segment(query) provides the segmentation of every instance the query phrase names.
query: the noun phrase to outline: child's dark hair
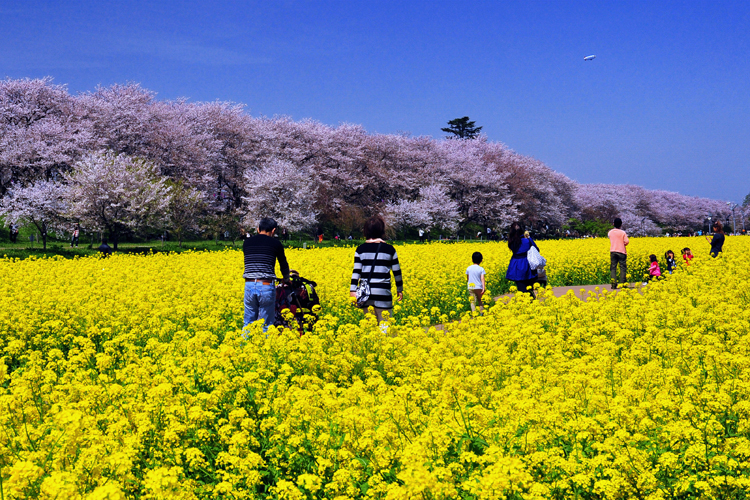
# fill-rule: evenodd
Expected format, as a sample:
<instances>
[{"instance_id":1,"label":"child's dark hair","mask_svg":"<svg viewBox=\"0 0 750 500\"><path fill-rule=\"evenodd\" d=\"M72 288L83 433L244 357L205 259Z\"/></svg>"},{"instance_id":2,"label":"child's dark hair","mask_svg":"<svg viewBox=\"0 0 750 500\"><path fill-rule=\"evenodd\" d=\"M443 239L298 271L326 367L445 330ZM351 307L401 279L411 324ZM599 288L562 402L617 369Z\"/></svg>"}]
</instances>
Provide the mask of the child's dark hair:
<instances>
[{"instance_id":1,"label":"child's dark hair","mask_svg":"<svg viewBox=\"0 0 750 500\"><path fill-rule=\"evenodd\" d=\"M665 258L669 258L670 254L671 255L674 257L674 252L671 250L667 250L667 252L665 254Z\"/></svg>"},{"instance_id":2,"label":"child's dark hair","mask_svg":"<svg viewBox=\"0 0 750 500\"><path fill-rule=\"evenodd\" d=\"M681 252L682 254L683 255L684 255L690 252L690 249L688 247L684 247L686 248L683 248Z\"/></svg>"},{"instance_id":3,"label":"child's dark hair","mask_svg":"<svg viewBox=\"0 0 750 500\"><path fill-rule=\"evenodd\" d=\"M651 263L656 262L658 261L656 255L652 254L649 257Z\"/></svg>"},{"instance_id":4,"label":"child's dark hair","mask_svg":"<svg viewBox=\"0 0 750 500\"><path fill-rule=\"evenodd\" d=\"M472 262L475 264L479 264L483 261L483 257L481 253L479 252L474 252L472 255Z\"/></svg>"}]
</instances>

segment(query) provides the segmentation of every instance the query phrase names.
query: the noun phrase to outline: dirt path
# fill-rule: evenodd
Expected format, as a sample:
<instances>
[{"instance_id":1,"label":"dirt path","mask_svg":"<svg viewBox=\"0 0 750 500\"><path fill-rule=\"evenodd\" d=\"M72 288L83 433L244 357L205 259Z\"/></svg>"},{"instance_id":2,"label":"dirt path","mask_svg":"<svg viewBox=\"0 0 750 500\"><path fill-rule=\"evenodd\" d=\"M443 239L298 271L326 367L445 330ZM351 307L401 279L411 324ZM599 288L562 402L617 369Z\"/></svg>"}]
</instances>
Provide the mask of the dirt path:
<instances>
[{"instance_id":1,"label":"dirt path","mask_svg":"<svg viewBox=\"0 0 750 500\"><path fill-rule=\"evenodd\" d=\"M592 292L594 298L599 298L605 291L608 293L617 293L619 289L612 290L609 283L598 285L587 285L567 286L553 287L552 290L555 297L561 297L570 292L579 299L585 302L590 297ZM494 298L495 302L504 300L508 301L515 296L509 293ZM639 291L645 286L640 283L633 283L629 286ZM441 324L433 325L438 330L443 330L443 325Z\"/></svg>"},{"instance_id":2,"label":"dirt path","mask_svg":"<svg viewBox=\"0 0 750 500\"><path fill-rule=\"evenodd\" d=\"M589 297L589 292L594 293L596 297L600 296L605 290L609 293L617 293L619 289L612 290L609 283L605 284L597 285L585 285L567 286L553 287L552 290L555 297L560 297L572 291L575 296L585 302ZM505 298L511 298L515 295L509 293L495 298L495 301L501 300ZM639 290L644 286L640 283L632 283L629 287Z\"/></svg>"}]
</instances>

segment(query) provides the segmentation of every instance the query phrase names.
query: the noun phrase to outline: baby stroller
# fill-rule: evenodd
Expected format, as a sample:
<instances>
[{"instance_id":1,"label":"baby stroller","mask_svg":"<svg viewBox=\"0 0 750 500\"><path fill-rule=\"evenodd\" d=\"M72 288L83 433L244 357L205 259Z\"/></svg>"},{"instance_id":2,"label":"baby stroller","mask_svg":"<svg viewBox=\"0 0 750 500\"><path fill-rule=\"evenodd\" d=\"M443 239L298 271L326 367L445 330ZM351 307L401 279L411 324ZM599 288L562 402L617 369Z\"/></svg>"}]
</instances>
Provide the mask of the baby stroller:
<instances>
[{"instance_id":1,"label":"baby stroller","mask_svg":"<svg viewBox=\"0 0 750 500\"><path fill-rule=\"evenodd\" d=\"M306 331L310 331L318 318L317 313L320 302L315 289L317 284L313 281L300 277L297 271L291 270L290 275L290 280L289 284L279 281L276 287L276 298L275 325L297 330L302 334Z\"/></svg>"}]
</instances>

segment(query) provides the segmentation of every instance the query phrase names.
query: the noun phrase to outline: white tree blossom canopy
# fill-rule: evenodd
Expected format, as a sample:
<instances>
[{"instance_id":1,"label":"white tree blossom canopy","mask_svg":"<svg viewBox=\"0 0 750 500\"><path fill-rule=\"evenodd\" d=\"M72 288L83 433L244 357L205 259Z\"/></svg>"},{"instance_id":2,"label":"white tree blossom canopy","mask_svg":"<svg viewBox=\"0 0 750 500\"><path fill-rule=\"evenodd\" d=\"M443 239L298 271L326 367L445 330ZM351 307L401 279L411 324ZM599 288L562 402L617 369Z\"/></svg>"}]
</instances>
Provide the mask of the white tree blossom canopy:
<instances>
[{"instance_id":1,"label":"white tree blossom canopy","mask_svg":"<svg viewBox=\"0 0 750 500\"><path fill-rule=\"evenodd\" d=\"M317 213L314 207L316 196L315 186L309 169L299 167L288 161L275 159L264 164L256 170L248 170L245 174L245 188L248 195L242 198L246 205L246 215L243 221L246 225L255 227L260 219L264 217L273 217L280 226L290 231L301 231L314 227L317 221Z\"/></svg>"},{"instance_id":2,"label":"white tree blossom canopy","mask_svg":"<svg viewBox=\"0 0 750 500\"><path fill-rule=\"evenodd\" d=\"M456 231L461 218L458 209L458 203L452 200L444 187L437 185L431 185L419 189L419 197L415 200L404 200L386 205L385 213L389 223L397 228L412 227L424 229L440 229L450 232Z\"/></svg>"},{"instance_id":3,"label":"white tree blossom canopy","mask_svg":"<svg viewBox=\"0 0 750 500\"><path fill-rule=\"evenodd\" d=\"M167 179L158 175L158 167L151 162L108 151L88 155L74 165L74 169L66 177L67 184L66 196L70 214L89 228L109 232L115 239L124 232L130 231L137 233L162 226L168 222L168 210L171 199L171 189L167 184Z\"/></svg>"},{"instance_id":4,"label":"white tree blossom canopy","mask_svg":"<svg viewBox=\"0 0 750 500\"><path fill-rule=\"evenodd\" d=\"M44 237L48 232L63 229L66 222L67 205L65 201L65 186L51 181L39 181L24 187L18 186L12 187L8 194L0 200L0 217L3 217L6 227L12 223L32 223Z\"/></svg>"}]
</instances>

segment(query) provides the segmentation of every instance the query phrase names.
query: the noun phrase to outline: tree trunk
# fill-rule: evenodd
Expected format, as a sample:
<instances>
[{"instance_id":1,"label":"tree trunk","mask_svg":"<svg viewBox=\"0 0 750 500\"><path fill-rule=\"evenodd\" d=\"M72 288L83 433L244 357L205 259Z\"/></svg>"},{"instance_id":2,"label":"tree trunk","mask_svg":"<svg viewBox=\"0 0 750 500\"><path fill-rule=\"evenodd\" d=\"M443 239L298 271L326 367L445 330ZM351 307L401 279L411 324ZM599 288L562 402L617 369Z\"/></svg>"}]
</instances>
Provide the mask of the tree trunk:
<instances>
[{"instance_id":1,"label":"tree trunk","mask_svg":"<svg viewBox=\"0 0 750 500\"><path fill-rule=\"evenodd\" d=\"M47 239L46 224L45 222L37 223L39 222L34 222L34 224L39 232L39 234L41 237L43 244L43 250L46 250L46 241ZM32 245L33 247L33 242Z\"/></svg>"},{"instance_id":2,"label":"tree trunk","mask_svg":"<svg viewBox=\"0 0 750 500\"><path fill-rule=\"evenodd\" d=\"M113 242L113 250L116 251L118 250L118 232L116 231L111 232L111 234Z\"/></svg>"}]
</instances>

